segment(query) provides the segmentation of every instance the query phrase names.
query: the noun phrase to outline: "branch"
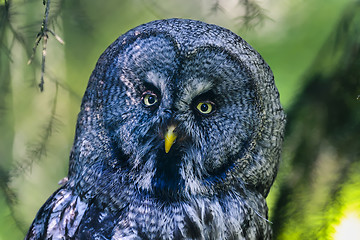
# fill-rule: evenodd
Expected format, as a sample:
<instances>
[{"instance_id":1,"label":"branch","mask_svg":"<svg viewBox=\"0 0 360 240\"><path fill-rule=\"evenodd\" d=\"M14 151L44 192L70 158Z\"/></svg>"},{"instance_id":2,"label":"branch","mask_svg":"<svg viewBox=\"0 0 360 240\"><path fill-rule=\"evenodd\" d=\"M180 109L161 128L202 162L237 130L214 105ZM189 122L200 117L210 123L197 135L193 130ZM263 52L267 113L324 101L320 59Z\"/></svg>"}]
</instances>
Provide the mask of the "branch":
<instances>
[{"instance_id":1,"label":"branch","mask_svg":"<svg viewBox=\"0 0 360 240\"><path fill-rule=\"evenodd\" d=\"M244 16L241 16L237 18L241 21L242 21L244 27L250 29L260 24L262 24L265 19L269 18L265 13L265 11L256 1L252 0L238 0L239 4L243 5L245 8L245 12Z\"/></svg>"},{"instance_id":2,"label":"branch","mask_svg":"<svg viewBox=\"0 0 360 240\"><path fill-rule=\"evenodd\" d=\"M49 20L50 4L50 0L43 0L43 4L46 6L42 24L41 28L37 35L33 49L33 52L27 64L31 64L36 52L36 50L41 40L43 44L42 51L41 73L41 79L39 85L40 91L42 92L44 88L44 84L45 64L47 48L48 33L52 34L55 38L56 40L62 44L64 44L64 41L57 35L51 30L48 28Z\"/></svg>"}]
</instances>

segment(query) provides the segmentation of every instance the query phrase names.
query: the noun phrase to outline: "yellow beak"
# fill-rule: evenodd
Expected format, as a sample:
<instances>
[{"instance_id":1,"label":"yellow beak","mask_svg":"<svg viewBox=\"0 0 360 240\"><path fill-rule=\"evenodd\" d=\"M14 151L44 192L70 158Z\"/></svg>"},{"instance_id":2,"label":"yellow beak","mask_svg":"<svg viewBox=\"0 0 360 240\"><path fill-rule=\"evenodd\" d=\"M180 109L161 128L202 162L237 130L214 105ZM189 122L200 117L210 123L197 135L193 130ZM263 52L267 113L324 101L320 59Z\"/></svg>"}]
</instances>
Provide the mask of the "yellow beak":
<instances>
[{"instance_id":1,"label":"yellow beak","mask_svg":"<svg viewBox=\"0 0 360 240\"><path fill-rule=\"evenodd\" d=\"M169 126L165 134L165 151L167 154L170 150L172 145L174 144L177 137L177 135L174 131L176 127L177 126L172 125L170 126Z\"/></svg>"}]
</instances>

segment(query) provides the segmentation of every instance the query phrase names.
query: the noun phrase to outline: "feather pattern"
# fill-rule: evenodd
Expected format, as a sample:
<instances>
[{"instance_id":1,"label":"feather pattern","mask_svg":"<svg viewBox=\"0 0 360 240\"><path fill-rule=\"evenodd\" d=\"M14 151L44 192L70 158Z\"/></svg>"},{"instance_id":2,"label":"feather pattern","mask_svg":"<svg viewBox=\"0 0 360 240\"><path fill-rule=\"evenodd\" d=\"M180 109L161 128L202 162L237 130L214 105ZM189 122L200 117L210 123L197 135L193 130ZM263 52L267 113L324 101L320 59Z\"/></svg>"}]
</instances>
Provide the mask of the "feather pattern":
<instances>
[{"instance_id":1,"label":"feather pattern","mask_svg":"<svg viewBox=\"0 0 360 240\"><path fill-rule=\"evenodd\" d=\"M47 201L39 211L25 239L216 239L271 239L271 227L268 220L266 198L277 172L285 124L285 115L280 104L279 97L270 68L256 51L240 37L226 29L198 21L182 19L167 19L152 22L136 27L118 38L100 57L90 78L78 118L73 148L70 155L68 180ZM173 136L170 147L165 148L165 137L169 135L170 128Z\"/></svg>"}]
</instances>

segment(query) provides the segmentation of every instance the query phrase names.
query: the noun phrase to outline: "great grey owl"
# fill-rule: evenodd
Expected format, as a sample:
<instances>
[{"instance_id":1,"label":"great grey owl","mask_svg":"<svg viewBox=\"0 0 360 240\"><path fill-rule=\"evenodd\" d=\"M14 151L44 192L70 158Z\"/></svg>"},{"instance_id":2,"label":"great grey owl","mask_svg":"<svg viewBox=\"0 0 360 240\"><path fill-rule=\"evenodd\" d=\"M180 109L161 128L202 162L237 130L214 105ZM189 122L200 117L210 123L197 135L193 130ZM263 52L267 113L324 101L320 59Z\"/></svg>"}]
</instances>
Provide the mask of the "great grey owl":
<instances>
[{"instance_id":1,"label":"great grey owl","mask_svg":"<svg viewBox=\"0 0 360 240\"><path fill-rule=\"evenodd\" d=\"M74 143L70 156L68 179L65 184L52 195L39 211L25 239L240 239L271 239L271 227L267 217L268 208L265 199L276 175L284 132L285 117L270 68L256 51L241 38L227 29L198 21L179 19L170 19L151 22L132 29L113 42L100 57L90 78L78 118Z\"/></svg>"}]
</instances>

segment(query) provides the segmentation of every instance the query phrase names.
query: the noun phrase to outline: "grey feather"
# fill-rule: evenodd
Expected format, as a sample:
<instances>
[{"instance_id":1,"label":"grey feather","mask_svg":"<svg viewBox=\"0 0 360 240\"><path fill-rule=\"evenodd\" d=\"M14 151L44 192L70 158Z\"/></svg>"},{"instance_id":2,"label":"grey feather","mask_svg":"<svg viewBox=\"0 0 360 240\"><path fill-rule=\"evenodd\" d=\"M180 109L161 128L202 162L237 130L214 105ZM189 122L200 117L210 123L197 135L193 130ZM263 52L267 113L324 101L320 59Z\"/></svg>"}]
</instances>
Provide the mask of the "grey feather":
<instances>
[{"instance_id":1,"label":"grey feather","mask_svg":"<svg viewBox=\"0 0 360 240\"><path fill-rule=\"evenodd\" d=\"M39 211L25 239L271 239L271 227L267 219L268 208L265 200L277 173L285 124L285 117L271 70L259 54L239 36L224 28L198 21L179 19L170 19L151 22L135 28L121 36L101 55L91 76L81 105L73 148L70 157L68 180L61 189L54 193ZM169 126L175 126L176 139L167 154L164 149L164 139Z\"/></svg>"}]
</instances>

